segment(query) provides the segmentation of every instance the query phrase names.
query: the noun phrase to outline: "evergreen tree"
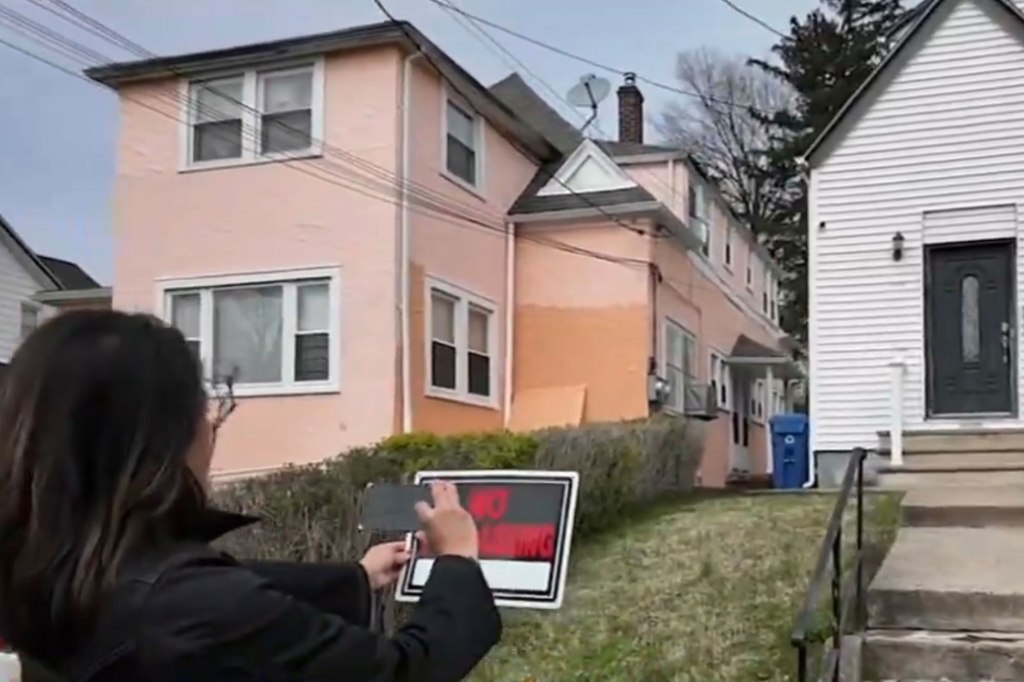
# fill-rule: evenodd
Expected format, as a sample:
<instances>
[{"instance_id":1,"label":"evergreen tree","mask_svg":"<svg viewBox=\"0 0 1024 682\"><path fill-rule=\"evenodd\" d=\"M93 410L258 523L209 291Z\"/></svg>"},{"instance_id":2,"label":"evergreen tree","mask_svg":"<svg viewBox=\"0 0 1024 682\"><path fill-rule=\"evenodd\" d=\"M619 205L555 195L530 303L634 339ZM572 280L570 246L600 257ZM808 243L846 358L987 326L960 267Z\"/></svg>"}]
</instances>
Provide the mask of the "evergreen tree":
<instances>
[{"instance_id":1,"label":"evergreen tree","mask_svg":"<svg viewBox=\"0 0 1024 682\"><path fill-rule=\"evenodd\" d=\"M761 226L760 237L789 276L783 287L782 323L787 332L805 342L808 312L806 181L797 161L884 57L892 30L904 13L900 0L821 0L821 6L800 19L791 17L789 34L772 47L774 62L754 59L750 62L789 84L798 95L788 109L760 113L774 130L767 163L762 165L766 183L781 197L777 219L773 224Z\"/></svg>"}]
</instances>

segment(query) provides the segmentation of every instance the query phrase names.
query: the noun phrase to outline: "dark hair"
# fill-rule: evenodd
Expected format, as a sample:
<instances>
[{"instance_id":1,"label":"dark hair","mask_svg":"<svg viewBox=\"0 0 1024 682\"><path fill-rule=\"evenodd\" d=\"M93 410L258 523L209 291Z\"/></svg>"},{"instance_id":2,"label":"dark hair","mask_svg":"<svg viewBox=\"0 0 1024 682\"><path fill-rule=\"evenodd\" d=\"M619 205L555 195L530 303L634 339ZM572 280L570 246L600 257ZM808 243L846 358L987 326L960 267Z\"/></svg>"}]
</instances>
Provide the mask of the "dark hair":
<instances>
[{"instance_id":1,"label":"dark hair","mask_svg":"<svg viewBox=\"0 0 1024 682\"><path fill-rule=\"evenodd\" d=\"M88 631L127 554L142 541L169 532L179 515L197 512L205 503L205 493L186 461L207 403L200 367L180 332L149 315L103 310L79 310L60 314L31 334L17 350L0 389L0 627L16 649L41 658L50 645L64 649Z\"/></svg>"}]
</instances>

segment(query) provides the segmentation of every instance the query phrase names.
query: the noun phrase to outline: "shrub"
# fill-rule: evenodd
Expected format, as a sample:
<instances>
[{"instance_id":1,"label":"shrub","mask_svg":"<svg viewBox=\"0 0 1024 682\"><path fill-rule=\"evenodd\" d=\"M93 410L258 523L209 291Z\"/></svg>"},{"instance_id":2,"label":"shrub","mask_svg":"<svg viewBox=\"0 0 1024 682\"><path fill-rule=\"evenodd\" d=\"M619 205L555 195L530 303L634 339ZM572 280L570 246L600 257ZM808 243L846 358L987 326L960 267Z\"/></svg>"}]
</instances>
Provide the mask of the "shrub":
<instances>
[{"instance_id":1,"label":"shrub","mask_svg":"<svg viewBox=\"0 0 1024 682\"><path fill-rule=\"evenodd\" d=\"M258 514L265 520L261 524L234 534L224 544L239 557L319 561L358 557L372 540L358 531L359 498L367 483L410 480L416 471L435 469L525 469L572 470L580 472L580 490L576 521L577 538L600 531L619 519L626 512L670 494L687 492L692 488L703 448L702 423L680 418L659 418L640 422L590 425L578 428L555 428L528 434L492 433L451 436L413 434L390 437L374 447L353 449L321 464L290 468L270 476L245 480L218 491L214 502L223 508Z\"/></svg>"}]
</instances>

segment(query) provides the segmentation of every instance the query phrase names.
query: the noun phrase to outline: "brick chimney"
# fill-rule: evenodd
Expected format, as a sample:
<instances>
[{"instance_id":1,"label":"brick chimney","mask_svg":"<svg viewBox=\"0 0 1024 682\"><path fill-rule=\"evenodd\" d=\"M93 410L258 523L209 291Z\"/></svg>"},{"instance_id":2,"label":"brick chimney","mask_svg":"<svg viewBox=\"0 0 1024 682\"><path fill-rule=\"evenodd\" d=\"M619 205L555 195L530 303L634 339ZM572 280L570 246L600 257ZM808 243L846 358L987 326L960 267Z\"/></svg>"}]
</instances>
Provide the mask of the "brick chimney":
<instances>
[{"instance_id":1,"label":"brick chimney","mask_svg":"<svg viewBox=\"0 0 1024 682\"><path fill-rule=\"evenodd\" d=\"M628 72L624 74L625 82L617 91L619 107L619 141L642 144L644 123L643 116L643 105L644 99L642 93L636 85L636 73Z\"/></svg>"}]
</instances>

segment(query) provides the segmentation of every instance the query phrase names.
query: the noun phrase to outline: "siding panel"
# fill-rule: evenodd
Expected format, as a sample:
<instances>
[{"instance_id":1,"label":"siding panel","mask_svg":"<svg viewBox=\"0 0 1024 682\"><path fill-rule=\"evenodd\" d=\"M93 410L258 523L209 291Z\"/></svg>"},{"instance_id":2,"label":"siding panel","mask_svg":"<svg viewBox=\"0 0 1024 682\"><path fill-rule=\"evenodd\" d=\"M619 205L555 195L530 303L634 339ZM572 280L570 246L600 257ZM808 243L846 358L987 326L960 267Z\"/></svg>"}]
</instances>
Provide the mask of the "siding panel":
<instances>
[{"instance_id":1,"label":"siding panel","mask_svg":"<svg viewBox=\"0 0 1024 682\"><path fill-rule=\"evenodd\" d=\"M909 46L902 69L879 84L886 88L867 107L812 175L810 186L810 323L812 439L813 449L837 449L876 444L876 431L890 426L890 361L899 355L908 363L903 386L906 427L925 426L924 317L923 244L1022 236L1016 213L1024 193L1024 59L1020 27L992 3L962 0L938 9L932 34L915 37L922 44ZM892 237L898 230L905 237L904 257L899 263L892 260ZM1018 257L1018 290L1024 273Z\"/></svg>"}]
</instances>

